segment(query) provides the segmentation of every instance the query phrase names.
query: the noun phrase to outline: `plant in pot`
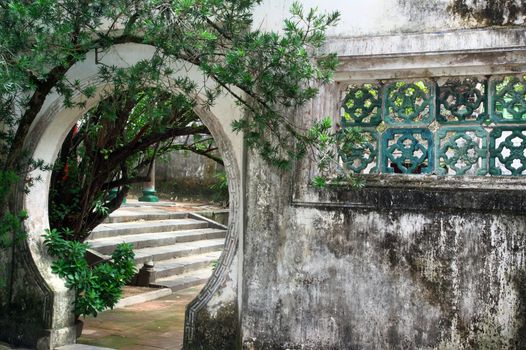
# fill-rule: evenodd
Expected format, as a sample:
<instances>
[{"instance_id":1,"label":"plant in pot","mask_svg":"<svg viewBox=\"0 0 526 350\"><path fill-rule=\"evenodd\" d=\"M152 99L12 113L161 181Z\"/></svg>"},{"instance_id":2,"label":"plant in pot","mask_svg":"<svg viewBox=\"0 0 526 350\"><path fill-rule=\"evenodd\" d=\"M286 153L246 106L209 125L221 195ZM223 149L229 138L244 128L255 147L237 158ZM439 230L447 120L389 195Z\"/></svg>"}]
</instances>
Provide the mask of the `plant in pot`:
<instances>
[{"instance_id":1,"label":"plant in pot","mask_svg":"<svg viewBox=\"0 0 526 350\"><path fill-rule=\"evenodd\" d=\"M67 239L73 234L67 229L58 230L52 229L45 232L44 243L50 255L56 258L52 265L52 272L64 279L67 287L75 290L74 310L77 327L77 336L80 336L83 323L79 317L89 315L96 317L98 313L108 308L113 308L122 296L123 287L132 279L136 272L132 245L124 243L118 245L108 260L90 266L85 257L89 244Z\"/></svg>"}]
</instances>

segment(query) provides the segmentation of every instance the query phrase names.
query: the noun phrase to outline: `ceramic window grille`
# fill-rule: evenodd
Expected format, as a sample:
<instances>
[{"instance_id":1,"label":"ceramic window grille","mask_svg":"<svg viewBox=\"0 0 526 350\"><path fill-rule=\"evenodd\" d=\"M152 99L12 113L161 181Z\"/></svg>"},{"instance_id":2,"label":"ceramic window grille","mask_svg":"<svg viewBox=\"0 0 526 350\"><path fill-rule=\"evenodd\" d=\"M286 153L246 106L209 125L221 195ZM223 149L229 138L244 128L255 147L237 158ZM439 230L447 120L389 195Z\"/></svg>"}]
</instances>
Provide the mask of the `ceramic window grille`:
<instances>
[{"instance_id":1,"label":"ceramic window grille","mask_svg":"<svg viewBox=\"0 0 526 350\"><path fill-rule=\"evenodd\" d=\"M339 151L342 162L350 171L363 174L387 173L485 176L526 176L526 75L510 76L445 78L396 81L355 83L348 86L342 97L341 114L341 127L360 127L368 141L359 147L343 146Z\"/></svg>"}]
</instances>

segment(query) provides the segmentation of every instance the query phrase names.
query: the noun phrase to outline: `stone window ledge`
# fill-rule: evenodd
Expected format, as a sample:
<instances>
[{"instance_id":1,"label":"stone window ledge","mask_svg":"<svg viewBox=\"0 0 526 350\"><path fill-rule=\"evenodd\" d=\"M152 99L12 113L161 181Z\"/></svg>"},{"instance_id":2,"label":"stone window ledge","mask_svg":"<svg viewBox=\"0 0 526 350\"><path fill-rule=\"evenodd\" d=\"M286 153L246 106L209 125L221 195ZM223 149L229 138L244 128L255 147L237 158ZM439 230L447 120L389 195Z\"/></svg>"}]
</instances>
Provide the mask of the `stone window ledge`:
<instances>
[{"instance_id":1,"label":"stone window ledge","mask_svg":"<svg viewBox=\"0 0 526 350\"><path fill-rule=\"evenodd\" d=\"M467 190L507 190L522 191L526 190L526 178L523 176L502 176L498 177L482 176L459 176L451 175L447 176L431 175L407 174L372 174L370 175L362 175L366 187L380 187L430 189L445 189L450 191ZM342 185L334 182L331 187L342 187Z\"/></svg>"},{"instance_id":2,"label":"stone window ledge","mask_svg":"<svg viewBox=\"0 0 526 350\"><path fill-rule=\"evenodd\" d=\"M418 175L379 175L363 176L366 181L365 187L358 190L334 183L323 189L319 189L309 186L301 193L296 192L292 199L292 206L297 207L314 207L319 209L344 208L386 211L399 210L418 212L437 211L456 213L466 211L471 212L504 213L522 215L526 214L526 179L510 177L503 179L486 177Z\"/></svg>"}]
</instances>

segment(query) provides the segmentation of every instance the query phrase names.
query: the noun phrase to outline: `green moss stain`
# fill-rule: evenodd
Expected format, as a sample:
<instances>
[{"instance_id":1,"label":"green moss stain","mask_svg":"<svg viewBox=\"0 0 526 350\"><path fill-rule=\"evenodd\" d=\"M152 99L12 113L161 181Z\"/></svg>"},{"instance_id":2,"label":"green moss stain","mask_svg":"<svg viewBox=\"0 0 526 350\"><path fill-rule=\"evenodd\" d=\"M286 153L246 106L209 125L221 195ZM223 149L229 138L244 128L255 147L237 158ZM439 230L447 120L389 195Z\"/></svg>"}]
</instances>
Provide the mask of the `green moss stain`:
<instances>
[{"instance_id":1,"label":"green moss stain","mask_svg":"<svg viewBox=\"0 0 526 350\"><path fill-rule=\"evenodd\" d=\"M520 19L526 17L526 2L522 1L519 3L515 1L505 0L493 0L475 1L475 2L467 0L453 0L448 8L450 12L461 17L462 19L471 20L475 20L478 24L493 26L508 25L512 25Z\"/></svg>"},{"instance_id":2,"label":"green moss stain","mask_svg":"<svg viewBox=\"0 0 526 350\"><path fill-rule=\"evenodd\" d=\"M233 302L222 306L214 317L205 309L200 311L196 317L194 342L185 348L185 350L233 350L237 349L238 335L238 314L237 305Z\"/></svg>"},{"instance_id":3,"label":"green moss stain","mask_svg":"<svg viewBox=\"0 0 526 350\"><path fill-rule=\"evenodd\" d=\"M45 326L42 317L42 301L39 296L30 292L19 293L10 304L4 305L0 308L0 339L4 340L13 345L18 346L34 346L37 342L39 338L45 336Z\"/></svg>"}]
</instances>

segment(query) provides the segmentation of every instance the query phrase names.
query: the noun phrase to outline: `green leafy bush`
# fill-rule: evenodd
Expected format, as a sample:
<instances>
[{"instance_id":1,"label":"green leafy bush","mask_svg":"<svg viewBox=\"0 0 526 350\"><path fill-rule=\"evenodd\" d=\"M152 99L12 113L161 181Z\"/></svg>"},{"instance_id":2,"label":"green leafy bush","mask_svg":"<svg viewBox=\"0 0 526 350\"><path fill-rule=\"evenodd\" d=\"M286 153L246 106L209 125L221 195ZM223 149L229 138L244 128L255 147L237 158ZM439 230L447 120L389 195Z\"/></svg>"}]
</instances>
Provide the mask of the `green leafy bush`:
<instances>
[{"instance_id":1,"label":"green leafy bush","mask_svg":"<svg viewBox=\"0 0 526 350\"><path fill-rule=\"evenodd\" d=\"M89 315L96 317L98 313L108 308L113 308L122 296L122 288L129 282L136 272L134 260L134 255L131 244L119 244L113 253L110 260L91 266L87 262L85 257L89 244L76 241L71 241L64 238L71 235L70 231L46 230L44 243L50 255L56 258L52 265L52 272L64 279L68 288L74 289L76 294L74 312L76 316Z\"/></svg>"}]
</instances>

